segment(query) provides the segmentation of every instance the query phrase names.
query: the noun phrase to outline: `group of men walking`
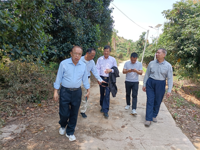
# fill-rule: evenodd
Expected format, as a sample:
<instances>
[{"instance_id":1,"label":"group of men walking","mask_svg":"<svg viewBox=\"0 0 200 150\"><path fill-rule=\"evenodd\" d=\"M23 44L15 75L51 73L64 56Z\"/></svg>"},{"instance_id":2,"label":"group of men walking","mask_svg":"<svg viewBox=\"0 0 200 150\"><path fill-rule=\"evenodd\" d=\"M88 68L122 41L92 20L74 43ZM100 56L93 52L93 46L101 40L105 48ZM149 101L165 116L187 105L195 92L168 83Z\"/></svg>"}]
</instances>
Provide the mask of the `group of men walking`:
<instances>
[{"instance_id":1,"label":"group of men walking","mask_svg":"<svg viewBox=\"0 0 200 150\"><path fill-rule=\"evenodd\" d=\"M54 100L59 102L60 127L59 132L62 135L66 134L70 141L76 140L76 137L74 135L79 109L82 117L86 118L87 103L90 93L90 71L92 72L98 83L100 88L100 104L101 108L100 110L103 114L106 119L109 118L110 91L115 98L117 91L116 82L116 78L119 77L119 71L117 68L117 63L115 58L110 55L111 50L110 46L105 46L103 53L104 55L98 58L96 65L93 59L96 53L96 50L92 48L89 48L84 56L82 56L83 51L81 47L77 46L73 46L71 53L71 58L63 60L60 64L57 75L56 80L54 84ZM165 93L165 83L168 78L168 90L167 97L171 96L171 92L173 81L173 74L171 66L164 58L168 52L164 49L159 49L156 54L157 59L149 63L144 79L143 91L147 92L147 96L146 117L145 126L150 126L151 122L157 122L156 118L158 114L161 102ZM123 69L123 74L126 74L125 86L126 92L126 105L125 109L128 110L131 106L131 99L130 95L132 91L132 114L136 116L137 103L137 99L139 84L139 75L142 75L143 71L142 67L142 63L137 61L138 56L137 53L132 53L130 57L130 61L126 62ZM60 97L58 94L58 90L60 87Z\"/></svg>"}]
</instances>

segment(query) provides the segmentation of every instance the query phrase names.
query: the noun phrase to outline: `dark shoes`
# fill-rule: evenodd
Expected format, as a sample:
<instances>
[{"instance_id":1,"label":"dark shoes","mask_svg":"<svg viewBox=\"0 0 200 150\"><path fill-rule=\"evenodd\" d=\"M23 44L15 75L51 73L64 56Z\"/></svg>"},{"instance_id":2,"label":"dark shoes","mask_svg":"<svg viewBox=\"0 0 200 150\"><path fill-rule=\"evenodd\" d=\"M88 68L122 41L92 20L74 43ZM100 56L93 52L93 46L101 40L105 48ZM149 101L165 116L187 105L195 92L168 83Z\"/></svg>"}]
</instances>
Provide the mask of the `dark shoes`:
<instances>
[{"instance_id":1,"label":"dark shoes","mask_svg":"<svg viewBox=\"0 0 200 150\"><path fill-rule=\"evenodd\" d=\"M103 109L101 109L100 112L103 113Z\"/></svg>"},{"instance_id":2,"label":"dark shoes","mask_svg":"<svg viewBox=\"0 0 200 150\"><path fill-rule=\"evenodd\" d=\"M81 114L83 118L87 118L87 115L85 113L81 113Z\"/></svg>"},{"instance_id":3,"label":"dark shoes","mask_svg":"<svg viewBox=\"0 0 200 150\"><path fill-rule=\"evenodd\" d=\"M107 112L106 114L104 111L104 116L107 120L109 116Z\"/></svg>"}]
</instances>

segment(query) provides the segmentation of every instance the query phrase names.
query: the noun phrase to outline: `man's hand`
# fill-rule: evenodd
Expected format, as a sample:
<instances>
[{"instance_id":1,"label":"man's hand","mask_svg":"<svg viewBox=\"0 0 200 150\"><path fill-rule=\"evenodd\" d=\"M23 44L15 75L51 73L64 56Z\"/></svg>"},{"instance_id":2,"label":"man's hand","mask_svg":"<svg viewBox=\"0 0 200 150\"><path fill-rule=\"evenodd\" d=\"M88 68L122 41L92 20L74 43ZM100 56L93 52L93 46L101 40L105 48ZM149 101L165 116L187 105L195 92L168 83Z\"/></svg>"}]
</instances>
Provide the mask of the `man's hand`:
<instances>
[{"instance_id":1,"label":"man's hand","mask_svg":"<svg viewBox=\"0 0 200 150\"><path fill-rule=\"evenodd\" d=\"M87 92L85 96L83 97L87 97L88 100L90 94L90 90L88 89L87 88Z\"/></svg>"},{"instance_id":2,"label":"man's hand","mask_svg":"<svg viewBox=\"0 0 200 150\"><path fill-rule=\"evenodd\" d=\"M137 72L135 73L139 72L135 69L132 69L132 72Z\"/></svg>"},{"instance_id":3,"label":"man's hand","mask_svg":"<svg viewBox=\"0 0 200 150\"><path fill-rule=\"evenodd\" d=\"M100 86L101 84L101 82L97 81Z\"/></svg>"},{"instance_id":4,"label":"man's hand","mask_svg":"<svg viewBox=\"0 0 200 150\"><path fill-rule=\"evenodd\" d=\"M58 91L57 89L54 89L54 96L53 97L54 101L56 101L57 102L59 98Z\"/></svg>"},{"instance_id":5,"label":"man's hand","mask_svg":"<svg viewBox=\"0 0 200 150\"><path fill-rule=\"evenodd\" d=\"M127 74L128 73L132 72L132 69L127 70Z\"/></svg>"},{"instance_id":6,"label":"man's hand","mask_svg":"<svg viewBox=\"0 0 200 150\"><path fill-rule=\"evenodd\" d=\"M143 87L142 89L145 93L146 91L146 87Z\"/></svg>"},{"instance_id":7,"label":"man's hand","mask_svg":"<svg viewBox=\"0 0 200 150\"><path fill-rule=\"evenodd\" d=\"M104 71L107 75L108 74L113 71L112 70L112 69L107 69Z\"/></svg>"},{"instance_id":8,"label":"man's hand","mask_svg":"<svg viewBox=\"0 0 200 150\"><path fill-rule=\"evenodd\" d=\"M132 72L132 70L131 69L125 70L127 69L123 69L123 74L126 74Z\"/></svg>"},{"instance_id":9,"label":"man's hand","mask_svg":"<svg viewBox=\"0 0 200 150\"><path fill-rule=\"evenodd\" d=\"M143 71L143 70L132 69L132 72L136 72L137 74L142 75Z\"/></svg>"},{"instance_id":10,"label":"man's hand","mask_svg":"<svg viewBox=\"0 0 200 150\"><path fill-rule=\"evenodd\" d=\"M103 84L101 83L108 83L106 82L103 80L101 80L103 81L99 83ZM107 86L101 85L103 87L105 87Z\"/></svg>"},{"instance_id":11,"label":"man's hand","mask_svg":"<svg viewBox=\"0 0 200 150\"><path fill-rule=\"evenodd\" d=\"M169 98L172 94L168 92L166 95L166 98Z\"/></svg>"}]
</instances>

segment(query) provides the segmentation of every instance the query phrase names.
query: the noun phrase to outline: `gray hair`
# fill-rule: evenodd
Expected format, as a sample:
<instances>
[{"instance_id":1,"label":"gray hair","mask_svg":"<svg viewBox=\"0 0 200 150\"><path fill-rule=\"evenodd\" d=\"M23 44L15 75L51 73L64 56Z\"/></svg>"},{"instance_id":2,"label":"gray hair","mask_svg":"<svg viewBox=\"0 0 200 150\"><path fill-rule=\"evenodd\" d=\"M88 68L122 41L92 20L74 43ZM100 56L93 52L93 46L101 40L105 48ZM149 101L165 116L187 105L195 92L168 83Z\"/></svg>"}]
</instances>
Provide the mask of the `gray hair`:
<instances>
[{"instance_id":1,"label":"gray hair","mask_svg":"<svg viewBox=\"0 0 200 150\"><path fill-rule=\"evenodd\" d=\"M163 48L159 48L158 50L162 50L163 54L164 52L166 56L167 54L167 50Z\"/></svg>"}]
</instances>

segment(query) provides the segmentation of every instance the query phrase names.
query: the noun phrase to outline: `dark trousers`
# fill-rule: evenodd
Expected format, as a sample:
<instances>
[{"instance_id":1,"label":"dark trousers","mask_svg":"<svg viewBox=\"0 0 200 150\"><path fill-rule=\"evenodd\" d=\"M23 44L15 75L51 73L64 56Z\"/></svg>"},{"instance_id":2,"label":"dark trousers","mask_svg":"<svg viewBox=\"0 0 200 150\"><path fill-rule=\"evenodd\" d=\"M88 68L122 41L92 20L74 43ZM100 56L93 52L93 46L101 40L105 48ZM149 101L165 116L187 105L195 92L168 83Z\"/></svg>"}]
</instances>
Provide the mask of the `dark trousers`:
<instances>
[{"instance_id":1,"label":"dark trousers","mask_svg":"<svg viewBox=\"0 0 200 150\"><path fill-rule=\"evenodd\" d=\"M127 105L130 105L130 96L132 90L132 109L136 109L137 107L137 102L138 88L139 82L133 82L125 81L126 95L126 101Z\"/></svg>"},{"instance_id":2,"label":"dark trousers","mask_svg":"<svg viewBox=\"0 0 200 150\"><path fill-rule=\"evenodd\" d=\"M60 119L59 123L61 126L62 127L66 127L67 124L67 128L66 131L67 135L73 135L74 133L77 121L78 113L81 101L82 92L80 87L79 89L75 91L71 91L68 89L62 86L60 92L59 110ZM69 122L68 120L69 118Z\"/></svg>"},{"instance_id":3,"label":"dark trousers","mask_svg":"<svg viewBox=\"0 0 200 150\"><path fill-rule=\"evenodd\" d=\"M110 92L109 87L102 87L100 84L99 88L100 86L100 106L102 107L102 111L106 113L109 111L110 96ZM105 79L103 78L105 77L101 77L104 81L108 83L109 82L109 78Z\"/></svg>"},{"instance_id":4,"label":"dark trousers","mask_svg":"<svg viewBox=\"0 0 200 150\"><path fill-rule=\"evenodd\" d=\"M151 78L150 77L147 81L146 86L147 102L146 107L146 120L148 121L152 121L154 117L155 118L156 118L158 114L160 107L161 103L165 93L165 89L166 81L155 80Z\"/></svg>"}]
</instances>

